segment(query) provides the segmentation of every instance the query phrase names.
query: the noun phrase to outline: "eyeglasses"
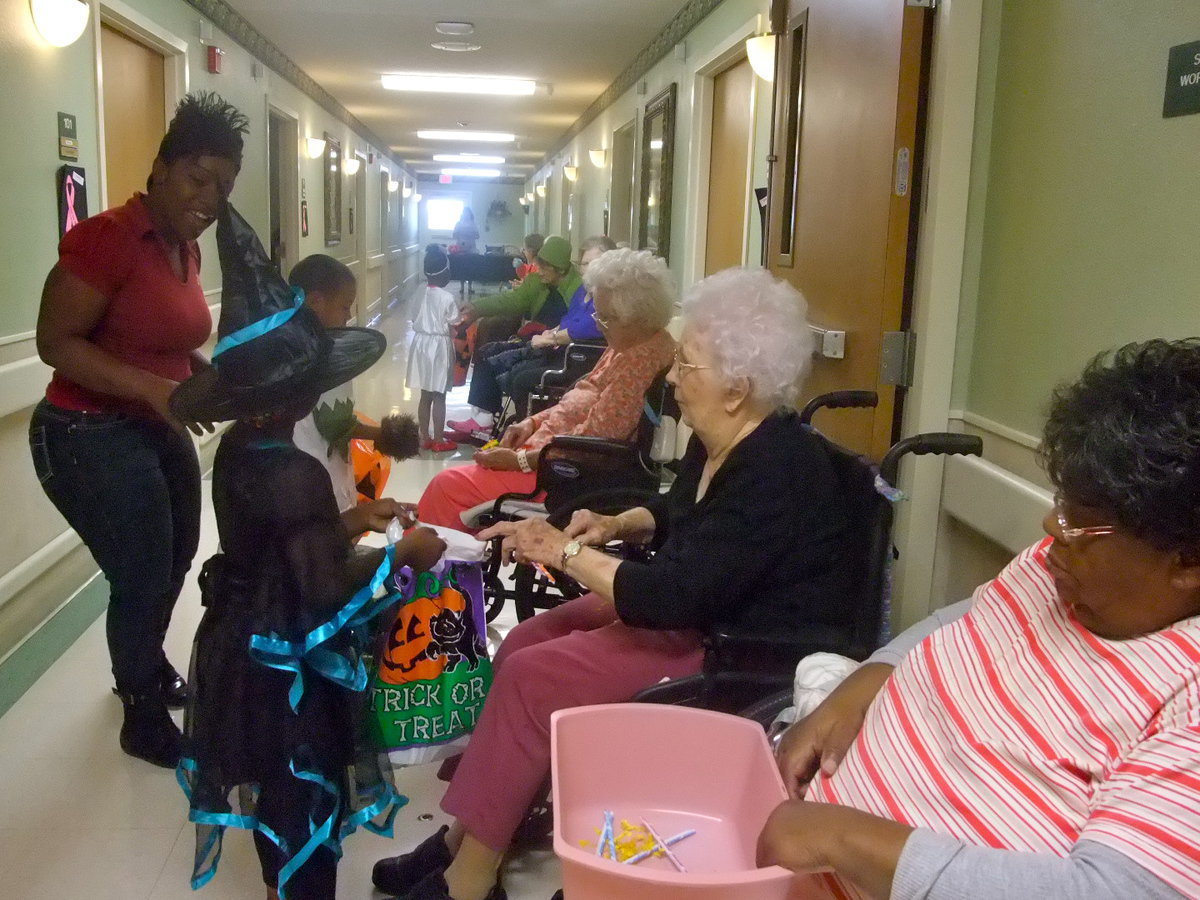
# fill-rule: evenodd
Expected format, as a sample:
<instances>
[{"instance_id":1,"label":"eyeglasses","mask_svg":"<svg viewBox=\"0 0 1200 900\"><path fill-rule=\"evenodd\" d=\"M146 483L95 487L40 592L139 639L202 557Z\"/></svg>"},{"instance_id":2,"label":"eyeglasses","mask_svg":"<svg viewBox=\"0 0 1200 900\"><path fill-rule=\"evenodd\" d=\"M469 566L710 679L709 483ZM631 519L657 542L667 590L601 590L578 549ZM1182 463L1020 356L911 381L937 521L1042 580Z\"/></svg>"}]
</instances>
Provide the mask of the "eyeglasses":
<instances>
[{"instance_id":1,"label":"eyeglasses","mask_svg":"<svg viewBox=\"0 0 1200 900\"><path fill-rule=\"evenodd\" d=\"M1113 534L1119 529L1115 526L1107 525L1079 527L1073 527L1068 524L1066 516L1062 506L1063 501L1061 495L1056 495L1054 501L1054 514L1064 542L1069 544L1081 537L1088 536L1097 536Z\"/></svg>"},{"instance_id":2,"label":"eyeglasses","mask_svg":"<svg viewBox=\"0 0 1200 900\"><path fill-rule=\"evenodd\" d=\"M673 358L674 365L679 371L681 377L694 370L710 369L713 367L706 365L694 364L684 361L681 356L681 351L678 346L674 351Z\"/></svg>"},{"instance_id":3,"label":"eyeglasses","mask_svg":"<svg viewBox=\"0 0 1200 900\"><path fill-rule=\"evenodd\" d=\"M594 309L591 314L591 318L602 328L608 328L612 320L601 317Z\"/></svg>"}]
</instances>

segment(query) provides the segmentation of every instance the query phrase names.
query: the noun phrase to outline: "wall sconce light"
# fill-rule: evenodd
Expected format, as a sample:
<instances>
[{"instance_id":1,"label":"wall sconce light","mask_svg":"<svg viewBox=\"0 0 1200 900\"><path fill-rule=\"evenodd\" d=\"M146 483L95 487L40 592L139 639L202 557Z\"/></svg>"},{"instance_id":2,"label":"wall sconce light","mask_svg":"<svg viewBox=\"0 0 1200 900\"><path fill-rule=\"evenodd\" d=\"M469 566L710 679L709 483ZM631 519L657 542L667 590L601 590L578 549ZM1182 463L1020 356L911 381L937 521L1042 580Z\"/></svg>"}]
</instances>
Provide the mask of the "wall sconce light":
<instances>
[{"instance_id":1,"label":"wall sconce light","mask_svg":"<svg viewBox=\"0 0 1200 900\"><path fill-rule=\"evenodd\" d=\"M402 191L402 196L407 199L413 196L414 192L414 188L410 184L404 183Z\"/></svg>"},{"instance_id":2,"label":"wall sconce light","mask_svg":"<svg viewBox=\"0 0 1200 900\"><path fill-rule=\"evenodd\" d=\"M567 180L573 183L578 179L578 167L573 165L563 165L563 173Z\"/></svg>"},{"instance_id":3,"label":"wall sconce light","mask_svg":"<svg viewBox=\"0 0 1200 900\"><path fill-rule=\"evenodd\" d=\"M531 191L525 194L525 200L529 203L533 203L535 196L534 192Z\"/></svg>"},{"instance_id":4,"label":"wall sconce light","mask_svg":"<svg viewBox=\"0 0 1200 900\"><path fill-rule=\"evenodd\" d=\"M389 193L394 193L398 191L400 186L400 182L394 180L389 177L387 185L387 189Z\"/></svg>"},{"instance_id":5,"label":"wall sconce light","mask_svg":"<svg viewBox=\"0 0 1200 900\"><path fill-rule=\"evenodd\" d=\"M541 183L535 186L536 195L540 198L546 198L547 188L545 183Z\"/></svg>"},{"instance_id":6,"label":"wall sconce light","mask_svg":"<svg viewBox=\"0 0 1200 900\"><path fill-rule=\"evenodd\" d=\"M412 198L414 201L419 203L422 199L422 195L419 193L414 193Z\"/></svg>"},{"instance_id":7,"label":"wall sconce light","mask_svg":"<svg viewBox=\"0 0 1200 900\"><path fill-rule=\"evenodd\" d=\"M518 200L519 204L523 207L527 206L528 201L526 196L522 195Z\"/></svg>"},{"instance_id":8,"label":"wall sconce light","mask_svg":"<svg viewBox=\"0 0 1200 900\"><path fill-rule=\"evenodd\" d=\"M306 140L306 150L307 154L310 159L320 159L324 153L326 145L325 138L309 137Z\"/></svg>"},{"instance_id":9,"label":"wall sconce light","mask_svg":"<svg viewBox=\"0 0 1200 900\"><path fill-rule=\"evenodd\" d=\"M604 168L607 161L607 150L602 148L588 150L589 158L593 166L599 168Z\"/></svg>"},{"instance_id":10,"label":"wall sconce light","mask_svg":"<svg viewBox=\"0 0 1200 900\"><path fill-rule=\"evenodd\" d=\"M774 77L775 63L776 38L774 34L769 33L748 38L745 43L748 60L753 70L758 77L768 82L773 82Z\"/></svg>"},{"instance_id":11,"label":"wall sconce light","mask_svg":"<svg viewBox=\"0 0 1200 900\"><path fill-rule=\"evenodd\" d=\"M30 0L30 8L35 27L46 42L57 47L64 47L73 43L84 33L89 17L90 8L86 0Z\"/></svg>"},{"instance_id":12,"label":"wall sconce light","mask_svg":"<svg viewBox=\"0 0 1200 900\"><path fill-rule=\"evenodd\" d=\"M353 176L357 174L361 165L361 160L356 156L352 155L348 155L343 158L342 167L346 175Z\"/></svg>"}]
</instances>

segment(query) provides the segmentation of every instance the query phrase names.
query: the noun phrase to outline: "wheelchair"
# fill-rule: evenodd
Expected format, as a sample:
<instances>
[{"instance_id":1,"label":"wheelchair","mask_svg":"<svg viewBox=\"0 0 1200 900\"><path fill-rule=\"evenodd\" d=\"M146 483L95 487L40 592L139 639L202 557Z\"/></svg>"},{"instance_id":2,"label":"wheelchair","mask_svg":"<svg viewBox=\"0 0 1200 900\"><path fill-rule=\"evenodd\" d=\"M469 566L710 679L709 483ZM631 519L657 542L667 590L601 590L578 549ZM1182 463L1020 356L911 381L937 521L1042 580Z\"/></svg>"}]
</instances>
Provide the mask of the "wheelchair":
<instances>
[{"instance_id":1,"label":"wheelchair","mask_svg":"<svg viewBox=\"0 0 1200 900\"><path fill-rule=\"evenodd\" d=\"M900 497L896 485L901 460L908 455L946 454L981 455L983 442L976 436L953 433L926 433L904 438L891 447L878 464L824 437L812 425L812 417L821 409L876 407L879 398L874 391L839 391L814 397L800 413L801 421L812 430L825 447L850 504L853 540L848 561L854 572L851 622L844 626L814 625L783 635L748 633L721 627L712 628L704 637L704 664L699 674L656 685L639 693L634 700L689 705L735 713L791 686L798 660L814 652L831 652L862 661L884 642L889 615L890 567L898 554L892 543L893 503ZM539 459L539 489L548 492L544 509L530 502L533 496L506 495L495 502L488 521L546 514L553 525L563 527L577 508L612 515L641 504L661 490L663 465L641 466L645 477L605 485L606 473L589 474L588 487L582 490L577 479L567 479L567 491L556 478L556 467L571 470L586 463L573 461L555 464L557 449ZM520 619L582 594L585 590L561 573L553 573L554 583L528 565L517 565L512 589L495 585L496 596L513 600ZM616 546L608 549L625 557L643 550ZM490 576L498 582L498 552L493 552ZM564 452L576 438L557 438ZM541 471L544 462L547 470L545 480Z\"/></svg>"},{"instance_id":2,"label":"wheelchair","mask_svg":"<svg viewBox=\"0 0 1200 900\"><path fill-rule=\"evenodd\" d=\"M680 416L672 388L666 381L667 368L655 376L644 396L642 414L632 439L627 442L588 436L560 435L551 440L539 454L535 489L528 493L508 493L461 514L465 525L482 529L498 522L533 517L544 517L557 527L563 527L578 508L612 515L640 504L659 491L675 457L675 437ZM581 595L585 591L563 574L547 576L529 565L516 565L511 588L501 578L500 541L496 539L484 567L485 609L488 621L493 621L508 600L514 603L518 620L523 620L542 610Z\"/></svg>"}]
</instances>

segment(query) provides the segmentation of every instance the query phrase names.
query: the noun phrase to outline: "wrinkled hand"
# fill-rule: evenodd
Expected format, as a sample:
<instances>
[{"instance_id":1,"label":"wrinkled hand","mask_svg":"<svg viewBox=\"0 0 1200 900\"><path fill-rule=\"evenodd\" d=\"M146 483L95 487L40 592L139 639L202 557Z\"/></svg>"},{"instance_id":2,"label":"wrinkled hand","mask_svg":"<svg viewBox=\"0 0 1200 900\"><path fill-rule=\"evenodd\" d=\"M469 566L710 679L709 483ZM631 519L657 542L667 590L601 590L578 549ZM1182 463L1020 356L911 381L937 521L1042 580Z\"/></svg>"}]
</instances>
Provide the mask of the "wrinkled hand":
<instances>
[{"instance_id":1,"label":"wrinkled hand","mask_svg":"<svg viewBox=\"0 0 1200 900\"><path fill-rule=\"evenodd\" d=\"M474 462L482 468L499 471L518 471L520 468L516 453L514 450L503 447L496 447L488 450L477 450L473 456Z\"/></svg>"},{"instance_id":2,"label":"wrinkled hand","mask_svg":"<svg viewBox=\"0 0 1200 900\"><path fill-rule=\"evenodd\" d=\"M515 450L532 437L535 430L531 419L523 419L519 422L515 422L506 428L500 438L500 446L510 450Z\"/></svg>"},{"instance_id":3,"label":"wrinkled hand","mask_svg":"<svg viewBox=\"0 0 1200 900\"><path fill-rule=\"evenodd\" d=\"M415 571L425 571L436 565L446 548L446 544L433 529L426 527L417 527L407 534L395 546L395 558L398 565L408 565Z\"/></svg>"},{"instance_id":4,"label":"wrinkled hand","mask_svg":"<svg viewBox=\"0 0 1200 900\"><path fill-rule=\"evenodd\" d=\"M797 722L786 731L777 750L777 763L789 795L796 799L803 798L812 779L820 772L827 777L833 775L861 730L870 703L892 672L892 667L884 664L869 664L861 667L853 673L810 714Z\"/></svg>"},{"instance_id":5,"label":"wrinkled hand","mask_svg":"<svg viewBox=\"0 0 1200 900\"><path fill-rule=\"evenodd\" d=\"M503 537L501 548L501 562L530 562L557 567L561 564L563 548L570 539L562 532L550 525L543 519L529 519L516 522L501 522L478 533L477 538L481 540L490 540L497 537Z\"/></svg>"},{"instance_id":6,"label":"wrinkled hand","mask_svg":"<svg viewBox=\"0 0 1200 900\"><path fill-rule=\"evenodd\" d=\"M565 537L577 539L584 544L592 546L602 546L620 537L620 524L617 517L598 514L589 510L576 510L564 530Z\"/></svg>"},{"instance_id":7,"label":"wrinkled hand","mask_svg":"<svg viewBox=\"0 0 1200 900\"><path fill-rule=\"evenodd\" d=\"M545 331L533 336L530 341L530 346L535 349L542 349L556 346L557 342L553 331Z\"/></svg>"}]
</instances>

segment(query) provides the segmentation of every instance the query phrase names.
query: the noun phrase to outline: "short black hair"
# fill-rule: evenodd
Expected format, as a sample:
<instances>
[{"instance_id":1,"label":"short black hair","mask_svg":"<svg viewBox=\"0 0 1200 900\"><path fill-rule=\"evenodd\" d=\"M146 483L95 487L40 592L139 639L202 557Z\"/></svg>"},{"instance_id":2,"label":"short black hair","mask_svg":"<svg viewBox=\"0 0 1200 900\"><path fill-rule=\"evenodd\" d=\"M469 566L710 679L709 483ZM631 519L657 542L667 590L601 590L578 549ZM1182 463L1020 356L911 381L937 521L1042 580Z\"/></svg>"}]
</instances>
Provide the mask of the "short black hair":
<instances>
[{"instance_id":1,"label":"short black hair","mask_svg":"<svg viewBox=\"0 0 1200 900\"><path fill-rule=\"evenodd\" d=\"M293 267L288 277L290 285L299 287L307 293L318 292L324 294L331 294L348 284L356 284L356 279L351 269L341 262L326 254L312 254L299 262Z\"/></svg>"},{"instance_id":2,"label":"short black hair","mask_svg":"<svg viewBox=\"0 0 1200 900\"><path fill-rule=\"evenodd\" d=\"M242 161L243 137L249 131L249 119L215 92L204 91L187 95L177 106L174 115L160 144L157 156L168 165L184 157L200 155L214 156L230 160L240 169Z\"/></svg>"},{"instance_id":3,"label":"short black hair","mask_svg":"<svg viewBox=\"0 0 1200 900\"><path fill-rule=\"evenodd\" d=\"M1200 337L1171 341L1158 339L1129 345L1095 356L1075 383L1059 387L1054 393L1040 451L1049 479L1067 500L1111 514L1119 526L1161 550L1194 553L1200 548Z\"/></svg>"}]
</instances>

